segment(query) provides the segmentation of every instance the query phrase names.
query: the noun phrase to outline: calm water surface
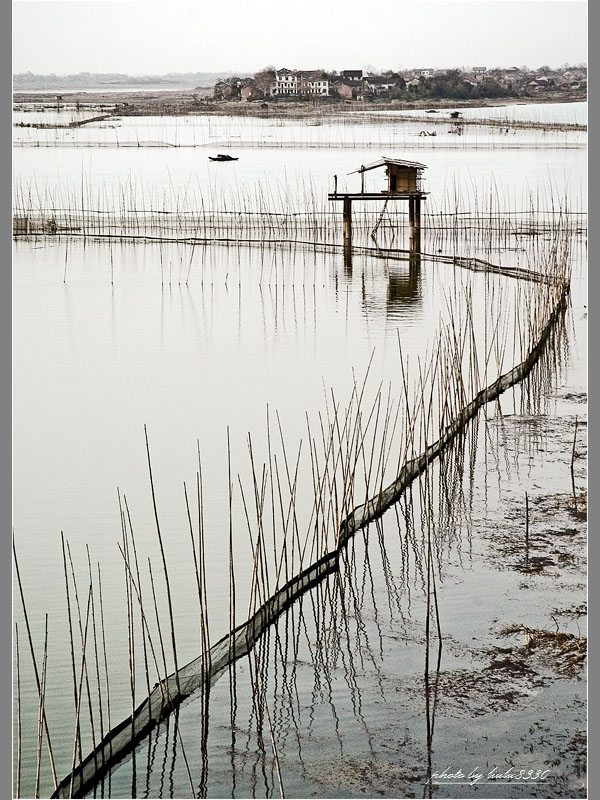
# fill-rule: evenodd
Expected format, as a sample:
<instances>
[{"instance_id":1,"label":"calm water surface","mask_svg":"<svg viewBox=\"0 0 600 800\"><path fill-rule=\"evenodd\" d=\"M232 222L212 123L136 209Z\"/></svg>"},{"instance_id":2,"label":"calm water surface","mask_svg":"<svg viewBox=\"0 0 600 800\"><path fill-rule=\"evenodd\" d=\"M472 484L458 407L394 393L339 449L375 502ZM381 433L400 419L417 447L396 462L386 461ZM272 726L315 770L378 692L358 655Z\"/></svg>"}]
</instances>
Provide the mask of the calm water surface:
<instances>
[{"instance_id":1,"label":"calm water surface","mask_svg":"<svg viewBox=\"0 0 600 800\"><path fill-rule=\"evenodd\" d=\"M418 274L406 263L356 256L349 271L341 254L287 248L211 247L194 249L182 244L120 244L47 238L15 242L13 263L14 421L14 533L36 647L41 651L45 611L50 615L47 711L61 775L70 769L73 735L73 703L60 532L70 541L83 606L87 590L87 551L102 565L105 615L109 629L113 724L130 712L123 564L116 544L122 537L117 489L127 499L142 562L149 556L158 575L160 561L146 462L144 424L148 431L160 517L170 569L178 584L174 599L181 664L198 655L198 618L183 483L195 487L198 441L202 460L211 636L216 640L226 631L228 619L227 559L228 532L227 427L230 433L234 482L249 479L247 432L251 432L258 463L265 459L267 407L273 434L278 410L292 460L302 439L307 442L306 411L316 427L332 388L342 408L371 360L369 392L382 383L399 392L398 338L414 364L425 357L441 320L446 319L453 287L472 286L479 329L484 330L487 298L485 276L456 273L447 265L424 261ZM257 123L206 121L162 121L124 122L119 135L215 145L239 132L238 163L211 165L204 149L16 147L14 162L15 184L30 188L40 206L68 204L82 193L105 209L145 205L192 208L201 196L213 200L217 209L251 201L262 186L273 208L291 210L323 203L334 173L342 176L381 155L378 142L389 141L390 131L360 127L338 134L346 146L328 149L307 146L306 129L272 127L274 139L289 146L269 149L243 146L270 132ZM543 149L539 140L533 149L419 149L412 157L427 164L429 203L441 208L494 195L499 208L527 210L533 194L542 205L565 195L571 208L584 209L586 150ZM247 527L239 498L234 511L240 617L247 609L251 556ZM23 675L22 703L29 747L35 749L36 692L32 679ZM25 647L23 622L18 602L14 603L23 654ZM311 483L298 505L307 513ZM309 132L309 144L323 136L318 126ZM166 616L166 600L161 589L158 607ZM91 138L116 135L102 129ZM27 764L29 786L35 765ZM497 279L507 292L511 281Z\"/></svg>"},{"instance_id":2,"label":"calm water surface","mask_svg":"<svg viewBox=\"0 0 600 800\"><path fill-rule=\"evenodd\" d=\"M504 105L480 107L462 107L458 104L454 110L458 110L465 119L484 119L488 120L530 122L538 124L548 124L587 125L587 102L560 103L508 103ZM409 116L424 116L426 109L391 112ZM429 115L433 122L439 116L449 117L450 110L440 110L435 114ZM365 112L386 114L390 112Z\"/></svg>"},{"instance_id":3,"label":"calm water surface","mask_svg":"<svg viewBox=\"0 0 600 800\"><path fill-rule=\"evenodd\" d=\"M151 557L157 570L160 560L145 457L144 424L149 434L160 519L170 570L178 578L174 602L182 664L199 654L195 580L190 564L190 545L183 482L193 489L197 467L196 441L202 452L211 634L218 639L227 630L227 427L232 441L232 473L250 481L246 437L251 431L257 462L265 458L266 413L269 408L275 436L275 412L279 412L291 458L307 435L306 412L316 426L332 390L342 407L349 401L355 377L361 383L371 361L367 397L382 382L396 396L400 390L398 340L415 368L417 356L425 360L441 320L447 317L454 283L460 294L464 276L450 266L424 262L417 275L404 263L357 256L350 272L339 254L213 246L196 252L188 285L178 283L181 264L187 269L189 253L173 245L117 245L57 241L43 245L18 240L14 253L14 444L14 534L36 640L42 636L44 610L50 615L50 697L48 711L68 753L71 736L68 642L62 581L61 530L70 544L79 581L86 586L87 552L102 565L105 616L110 628L109 666L116 677L110 701L116 717L127 714L128 683L122 670L127 659L122 566L116 543L121 537L117 490L127 498L141 558ZM251 554L246 524L236 486L235 543L238 619L244 615L249 598ZM482 300L477 304L480 329L484 330L486 278L471 274L466 282ZM307 471L297 500L299 519L308 518L313 495ZM23 700L31 723L33 692L30 684ZM159 605L166 614L162 591Z\"/></svg>"}]
</instances>

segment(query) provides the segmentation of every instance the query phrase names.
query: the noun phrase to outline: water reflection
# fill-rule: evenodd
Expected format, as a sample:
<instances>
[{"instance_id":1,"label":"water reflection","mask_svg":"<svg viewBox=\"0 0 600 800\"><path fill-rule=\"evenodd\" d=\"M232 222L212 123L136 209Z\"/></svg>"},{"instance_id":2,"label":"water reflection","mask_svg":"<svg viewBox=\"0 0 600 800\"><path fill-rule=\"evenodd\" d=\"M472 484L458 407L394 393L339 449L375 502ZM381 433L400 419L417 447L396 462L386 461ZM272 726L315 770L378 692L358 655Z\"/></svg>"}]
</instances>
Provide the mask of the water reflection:
<instances>
[{"instance_id":1,"label":"water reflection","mask_svg":"<svg viewBox=\"0 0 600 800\"><path fill-rule=\"evenodd\" d=\"M362 751L366 743L373 754L372 724L362 700L365 673L370 672L365 692L371 685L380 696L378 702L385 704L386 699L379 665L384 655L384 627L380 619L381 603L367 554L363 560L356 559L354 547L348 553L348 563L343 563L344 580L330 580L309 596L313 615L294 622L289 635L293 643L294 661L292 669L294 692L292 696L289 679L284 674L282 684L278 684L279 668L268 668L269 637L265 637L257 652L252 652L249 663L249 684L242 688L254 704L248 711L246 760L255 759L253 770L255 781L252 787L254 794L264 782L267 792L276 792L277 771L274 766L276 747L285 752L285 741L272 735L270 728L287 725L292 707L299 759L303 758L301 751L301 732L309 741L313 753L320 748L326 729L342 757L351 756L355 741L348 743L341 734L347 723L358 725ZM421 272L414 253L414 258L385 265L381 260L368 264L374 275L368 283L374 302L373 306L383 318L398 308L417 305L421 296ZM284 287L275 279L258 285L261 313L257 314L266 340L265 326L269 325L272 330L271 336L281 338L286 335L286 325L292 325L297 339L299 331L296 302L305 302L300 316L307 316L305 285L302 292L287 288L287 304ZM439 492L449 508L467 506L460 493L465 461L462 440L458 439L446 462L441 458L442 471ZM153 311L159 308L161 318L167 314L186 321L185 331L198 330L198 322L188 289L169 287L169 294L158 283ZM226 280L211 281L210 290L211 307L209 317L210 326L219 315L217 309L233 305L237 324L231 327L235 339L241 335L241 278L238 284L238 297L228 298ZM390 576L404 574L394 566L379 536L389 607L399 589ZM446 526L438 521L433 551L441 563L453 533L452 517ZM184 750L176 740L179 733L176 718L172 742L173 764L168 766L169 788L161 787L161 791L176 791L180 776L173 777L175 753L186 762ZM310 702L301 703L298 699L299 687L295 677L297 668L304 673L312 669L313 677ZM426 502L430 502L432 487L419 482L421 523ZM413 520L411 527L421 571L423 562L423 543L419 541ZM320 296L319 321L325 318L327 296ZM202 743L208 739L208 716L204 711L201 716L207 729L201 736ZM206 778L201 778L199 791L203 796L208 791ZM238 758L232 725L232 762ZM171 328L166 324L160 331L161 345ZM365 287L366 264L362 264L359 277ZM307 708L310 715L310 723L301 717ZM273 707L267 694L272 691L276 702ZM250 292L252 287L249 280L244 286L244 292ZM132 792L135 793L135 772L132 777ZM317 285L310 286L314 299ZM302 650L309 656L302 662ZM316 300L312 310L316 319ZM286 657L290 647L286 638ZM306 643L300 641L306 631ZM215 302L214 312L212 307L213 291ZM116 286L122 295L124 287ZM339 313L340 303L333 307ZM111 320L115 318L111 304ZM197 762L194 776L199 774Z\"/></svg>"},{"instance_id":2,"label":"water reflection","mask_svg":"<svg viewBox=\"0 0 600 800\"><path fill-rule=\"evenodd\" d=\"M339 794L318 796L354 796L358 780L363 791L386 779L388 791L399 787L384 770L405 768L410 762L412 788L422 787L424 797L431 797L437 788L433 779L435 718L439 700L442 640L438 610L437 586L442 586L442 564L459 545L457 525L463 508L472 502L472 476L468 473L477 453L477 425L473 425L473 435L457 440L454 451L421 475L414 493L406 494L403 508L381 519L350 542L340 558L340 571L314 587L268 629L253 651L230 670L229 699L226 685L215 685L209 732L207 707L192 703L174 718L174 735L169 744L169 722L161 728L165 755L161 775L160 796L178 797L191 784L197 797L220 796L245 797L300 796L298 787L307 787L315 794L337 776L349 782L339 784ZM410 584L420 585L420 604L411 615L404 601ZM417 719L418 725L398 731L401 710ZM425 673L415 678L415 655L421 666L425 646ZM381 773L374 778L363 771L371 764L380 765ZM184 750L183 739L197 743L193 750ZM380 548L381 564L376 563L377 547L369 547L369 539ZM159 780L157 773L149 784L146 771L146 791ZM412 749L409 763L404 755L406 742ZM447 508L447 519L440 518L441 507ZM411 522L401 524L401 510ZM400 767L390 759L405 757ZM150 763L150 753L137 761ZM397 608L401 619L393 619ZM329 764L331 775L323 771Z\"/></svg>"},{"instance_id":3,"label":"water reflection","mask_svg":"<svg viewBox=\"0 0 600 800\"><path fill-rule=\"evenodd\" d=\"M423 280L420 253L411 253L406 259L398 260L385 260L385 272L379 275L376 283L365 280L363 274L362 301L363 308L368 314L372 314L391 320L403 318L417 310L421 311L423 307Z\"/></svg>"},{"instance_id":4,"label":"water reflection","mask_svg":"<svg viewBox=\"0 0 600 800\"><path fill-rule=\"evenodd\" d=\"M388 274L387 303L388 314L392 316L415 304L422 301L421 278L421 259L420 254L416 253L409 256L408 272L404 265L400 266L396 262L390 265Z\"/></svg>"}]
</instances>

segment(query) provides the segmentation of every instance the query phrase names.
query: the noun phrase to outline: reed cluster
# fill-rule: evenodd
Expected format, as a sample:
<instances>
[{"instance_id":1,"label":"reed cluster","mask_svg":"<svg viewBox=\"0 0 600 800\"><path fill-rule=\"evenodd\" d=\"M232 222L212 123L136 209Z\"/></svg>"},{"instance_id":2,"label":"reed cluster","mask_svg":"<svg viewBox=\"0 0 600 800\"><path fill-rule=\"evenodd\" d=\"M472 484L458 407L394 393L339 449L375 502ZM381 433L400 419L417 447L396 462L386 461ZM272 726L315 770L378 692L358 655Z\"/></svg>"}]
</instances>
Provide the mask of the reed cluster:
<instances>
[{"instance_id":1,"label":"reed cluster","mask_svg":"<svg viewBox=\"0 0 600 800\"><path fill-rule=\"evenodd\" d=\"M291 448L278 415L267 409L264 435L247 435L247 466L234 477L228 436L229 560L226 579L229 591L229 630L213 645L209 633L202 468L199 451L194 493L183 487L190 542L190 567L194 572L198 598L198 657L182 667L177 656L177 622L172 603L173 583L163 544L148 437L146 449L157 539L161 551L160 581L155 581L151 560L144 569L138 558L133 522L125 496L118 495L121 524L119 549L123 564L130 702L129 715L115 726L107 663L100 565L94 567L88 550L86 587L78 585L68 542L62 538L66 611L69 627L73 705L72 758L59 767L68 776L59 782L44 703L49 658L46 631L42 651L33 645L22 589L21 600L38 694L37 769L33 793L39 797L43 741L47 746L55 797L75 797L110 778L110 769L163 721L174 719L175 740L186 758L177 715L182 700L200 691L204 732L200 796L206 791L208 705L211 686L226 669L230 680L232 737L235 729L235 660L247 655L254 689L254 712L261 735L262 753L270 752L279 791L283 796L285 780L277 756L276 721L267 704L261 676L260 650L265 632L294 602L329 576L342 576L341 567L350 556L352 539L359 531L380 530L381 519L388 509L398 509L415 480L419 480L421 521L425 535L418 547L427 607L425 675L429 675L430 616L434 618L439 647L442 639L437 606L435 563L440 541L432 529L433 486L429 471L436 459L445 459L438 490L447 498L456 498L456 470L462 471L459 442L482 407L519 383L521 409L534 408L538 397L535 368L548 350L567 303L570 274L569 249L573 231L570 217L559 210L551 241L536 251L527 275L516 274L514 282L499 281L485 264L487 287L485 309L475 308L468 280L459 278L447 291L445 316L425 358L412 363L403 351L399 335L397 380L371 388L369 367L361 378L354 376L353 389L344 404L331 389L316 420L307 418L305 436ZM252 555L247 609L240 621L233 527L243 523ZM159 617L158 593L167 599L168 616ZM342 624L347 624L347 608L341 609ZM198 791L188 767L192 793ZM20 657L17 672L21 683L23 665ZM385 539L378 537L385 561ZM21 588L16 548L15 567Z\"/></svg>"}]
</instances>

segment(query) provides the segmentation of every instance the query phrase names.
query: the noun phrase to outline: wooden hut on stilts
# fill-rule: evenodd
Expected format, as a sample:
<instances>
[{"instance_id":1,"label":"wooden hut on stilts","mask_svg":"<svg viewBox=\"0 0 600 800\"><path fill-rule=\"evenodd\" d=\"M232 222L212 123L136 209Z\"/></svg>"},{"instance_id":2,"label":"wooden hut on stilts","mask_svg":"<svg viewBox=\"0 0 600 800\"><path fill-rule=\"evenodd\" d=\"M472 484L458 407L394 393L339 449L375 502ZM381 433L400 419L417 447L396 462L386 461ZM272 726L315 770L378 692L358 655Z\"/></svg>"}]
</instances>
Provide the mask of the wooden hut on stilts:
<instances>
[{"instance_id":1,"label":"wooden hut on stilts","mask_svg":"<svg viewBox=\"0 0 600 800\"><path fill-rule=\"evenodd\" d=\"M422 190L422 174L427 165L407 160L390 158L384 156L376 161L360 167L348 174L361 174L361 191L354 193L337 193L337 176L335 176L334 192L328 195L329 201L343 201L344 247L350 247L352 236L352 200L371 201L384 199L386 204L390 200L408 200L409 209L409 248L411 252L420 253L421 209L421 202L428 194ZM379 192L365 192L365 172L385 166L388 186Z\"/></svg>"}]
</instances>

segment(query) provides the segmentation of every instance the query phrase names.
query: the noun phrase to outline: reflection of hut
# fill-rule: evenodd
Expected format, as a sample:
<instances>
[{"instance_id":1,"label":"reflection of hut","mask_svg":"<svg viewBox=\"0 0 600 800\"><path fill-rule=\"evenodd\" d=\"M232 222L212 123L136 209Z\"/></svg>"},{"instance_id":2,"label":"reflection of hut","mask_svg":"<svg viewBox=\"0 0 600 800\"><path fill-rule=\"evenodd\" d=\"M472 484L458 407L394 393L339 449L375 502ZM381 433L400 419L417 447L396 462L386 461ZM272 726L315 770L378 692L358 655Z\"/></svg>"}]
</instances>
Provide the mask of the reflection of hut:
<instances>
[{"instance_id":1,"label":"reflection of hut","mask_svg":"<svg viewBox=\"0 0 600 800\"><path fill-rule=\"evenodd\" d=\"M411 264L409 270L398 270L390 269L388 276L387 303L388 313L392 314L421 300L421 280L420 269Z\"/></svg>"},{"instance_id":2,"label":"reflection of hut","mask_svg":"<svg viewBox=\"0 0 600 800\"><path fill-rule=\"evenodd\" d=\"M387 263L385 272L379 271L372 275L370 280L363 285L362 300L363 308L371 314L379 317L398 318L403 317L408 320L411 314L422 305L423 300L420 261L418 255L411 255L404 261L400 262L396 261Z\"/></svg>"}]
</instances>

